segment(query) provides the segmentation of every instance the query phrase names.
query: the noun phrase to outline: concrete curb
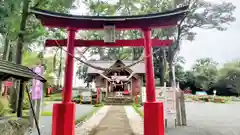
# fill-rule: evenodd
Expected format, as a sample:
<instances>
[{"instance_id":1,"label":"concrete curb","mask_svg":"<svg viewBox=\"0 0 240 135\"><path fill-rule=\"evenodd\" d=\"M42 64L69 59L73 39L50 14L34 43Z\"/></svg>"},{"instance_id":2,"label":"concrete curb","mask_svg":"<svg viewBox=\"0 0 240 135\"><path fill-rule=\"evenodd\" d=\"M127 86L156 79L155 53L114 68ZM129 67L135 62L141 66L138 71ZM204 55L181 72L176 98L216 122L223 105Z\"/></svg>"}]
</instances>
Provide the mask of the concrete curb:
<instances>
[{"instance_id":1,"label":"concrete curb","mask_svg":"<svg viewBox=\"0 0 240 135\"><path fill-rule=\"evenodd\" d=\"M75 135L89 135L89 134L92 130L93 129L97 126L98 126L101 121L106 115L110 107L111 106L105 106L103 107L96 112L96 114L95 114L89 119L83 123L80 125L82 126L76 127L75 131Z\"/></svg>"},{"instance_id":2,"label":"concrete curb","mask_svg":"<svg viewBox=\"0 0 240 135\"><path fill-rule=\"evenodd\" d=\"M131 126L132 131L134 134L135 135L143 135L143 121L142 117L138 114L137 113L132 106L124 106L127 117L129 121L129 125Z\"/></svg>"}]
</instances>

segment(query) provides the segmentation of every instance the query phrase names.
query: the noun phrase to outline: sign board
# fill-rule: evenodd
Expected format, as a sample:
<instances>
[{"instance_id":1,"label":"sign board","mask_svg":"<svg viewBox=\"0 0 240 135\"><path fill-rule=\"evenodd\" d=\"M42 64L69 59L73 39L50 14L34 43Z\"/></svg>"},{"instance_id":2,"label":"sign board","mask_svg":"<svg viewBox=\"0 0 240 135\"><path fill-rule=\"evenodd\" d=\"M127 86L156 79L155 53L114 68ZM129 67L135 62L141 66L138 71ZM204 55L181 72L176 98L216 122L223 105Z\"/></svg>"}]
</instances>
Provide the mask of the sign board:
<instances>
[{"instance_id":1,"label":"sign board","mask_svg":"<svg viewBox=\"0 0 240 135\"><path fill-rule=\"evenodd\" d=\"M33 78L32 91L32 100L38 100L42 98L43 92L43 83L41 81L34 79ZM35 67L33 70L35 73L41 76L43 76L44 68L41 64L40 66Z\"/></svg>"},{"instance_id":2,"label":"sign board","mask_svg":"<svg viewBox=\"0 0 240 135\"><path fill-rule=\"evenodd\" d=\"M176 89L175 89L171 87L156 87L156 100L159 102L163 102L164 106L164 117L167 119L175 119L176 117L176 94L175 96ZM142 97L142 102L145 102L146 100L146 88L144 87L142 87L141 95Z\"/></svg>"},{"instance_id":3,"label":"sign board","mask_svg":"<svg viewBox=\"0 0 240 135\"><path fill-rule=\"evenodd\" d=\"M169 118L176 119L176 92L175 94L176 90L176 89L169 87L166 87L162 89L165 89L165 94L166 92L165 99L165 107L166 117Z\"/></svg>"},{"instance_id":4,"label":"sign board","mask_svg":"<svg viewBox=\"0 0 240 135\"><path fill-rule=\"evenodd\" d=\"M105 43L115 43L115 39L116 41L115 36L115 26L113 25L104 25L104 29L105 33L104 40Z\"/></svg>"}]
</instances>

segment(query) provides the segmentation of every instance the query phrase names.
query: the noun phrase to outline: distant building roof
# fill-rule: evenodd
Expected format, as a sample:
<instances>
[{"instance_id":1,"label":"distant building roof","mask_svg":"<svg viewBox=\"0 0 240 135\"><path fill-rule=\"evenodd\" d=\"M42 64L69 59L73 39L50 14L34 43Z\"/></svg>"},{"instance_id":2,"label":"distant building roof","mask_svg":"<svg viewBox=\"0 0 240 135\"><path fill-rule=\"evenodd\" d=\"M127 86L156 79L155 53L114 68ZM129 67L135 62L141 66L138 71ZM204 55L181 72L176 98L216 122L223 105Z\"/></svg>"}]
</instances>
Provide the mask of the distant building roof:
<instances>
[{"instance_id":1,"label":"distant building roof","mask_svg":"<svg viewBox=\"0 0 240 135\"><path fill-rule=\"evenodd\" d=\"M88 61L88 63L89 63L96 66L104 68L109 68L117 62L115 61L107 61L101 60L97 60L95 61ZM134 72L137 73L145 73L145 66L144 62L141 62L129 68ZM97 69L91 68L93 67L88 67L87 73L89 74L94 73L99 73L99 70L101 73L104 72ZM120 62L124 63L124 65L129 65L137 61L124 60Z\"/></svg>"}]
</instances>

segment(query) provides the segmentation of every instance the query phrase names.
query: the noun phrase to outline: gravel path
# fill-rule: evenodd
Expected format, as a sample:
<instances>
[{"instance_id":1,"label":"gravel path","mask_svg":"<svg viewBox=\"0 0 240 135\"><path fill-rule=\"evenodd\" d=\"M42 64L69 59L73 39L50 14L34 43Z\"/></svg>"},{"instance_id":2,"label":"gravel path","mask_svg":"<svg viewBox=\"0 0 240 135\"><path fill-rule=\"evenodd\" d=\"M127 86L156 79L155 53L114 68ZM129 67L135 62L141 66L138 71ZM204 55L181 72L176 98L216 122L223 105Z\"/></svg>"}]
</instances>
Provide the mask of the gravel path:
<instances>
[{"instance_id":1,"label":"gravel path","mask_svg":"<svg viewBox=\"0 0 240 135\"><path fill-rule=\"evenodd\" d=\"M240 135L239 125L240 117L240 103L238 102L233 103L229 104L225 104L205 103L198 103L186 102L187 124L188 126L185 127L169 128L166 129L166 135L197 135Z\"/></svg>"},{"instance_id":2,"label":"gravel path","mask_svg":"<svg viewBox=\"0 0 240 135\"><path fill-rule=\"evenodd\" d=\"M124 106L111 106L106 116L105 117L91 134L92 135L133 135L131 128L129 124L129 122L125 112Z\"/></svg>"}]
</instances>

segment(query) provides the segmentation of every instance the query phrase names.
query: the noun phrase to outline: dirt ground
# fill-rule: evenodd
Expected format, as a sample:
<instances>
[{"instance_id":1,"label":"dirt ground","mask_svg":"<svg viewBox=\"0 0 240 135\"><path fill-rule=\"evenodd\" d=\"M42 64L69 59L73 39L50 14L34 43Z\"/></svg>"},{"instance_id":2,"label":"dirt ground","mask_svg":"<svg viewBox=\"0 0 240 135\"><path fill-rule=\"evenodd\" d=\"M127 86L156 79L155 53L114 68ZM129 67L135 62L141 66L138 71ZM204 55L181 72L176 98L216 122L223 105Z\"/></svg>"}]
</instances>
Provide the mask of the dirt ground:
<instances>
[{"instance_id":1,"label":"dirt ground","mask_svg":"<svg viewBox=\"0 0 240 135\"><path fill-rule=\"evenodd\" d=\"M109 108L109 110L107 114L96 128L92 131L91 135L133 135L131 128L129 124L129 122L125 112L124 106L111 106L111 108Z\"/></svg>"}]
</instances>

